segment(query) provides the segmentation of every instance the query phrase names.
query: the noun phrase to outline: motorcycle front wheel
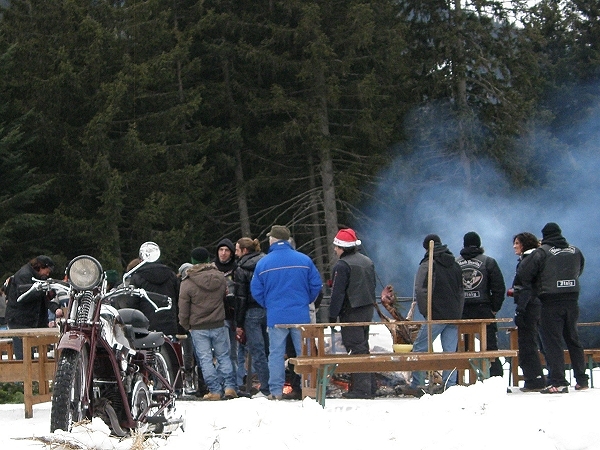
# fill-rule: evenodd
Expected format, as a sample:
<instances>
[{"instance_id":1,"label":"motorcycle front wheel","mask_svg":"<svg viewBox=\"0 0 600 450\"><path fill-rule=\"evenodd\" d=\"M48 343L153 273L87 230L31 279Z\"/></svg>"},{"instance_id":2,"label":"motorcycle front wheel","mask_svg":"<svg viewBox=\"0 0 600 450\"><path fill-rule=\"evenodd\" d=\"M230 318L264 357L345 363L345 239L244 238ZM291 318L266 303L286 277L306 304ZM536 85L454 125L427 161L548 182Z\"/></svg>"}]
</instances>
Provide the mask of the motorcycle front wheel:
<instances>
[{"instance_id":1,"label":"motorcycle front wheel","mask_svg":"<svg viewBox=\"0 0 600 450\"><path fill-rule=\"evenodd\" d=\"M85 398L87 378L87 351L85 347L79 352L71 349L63 349L59 359L53 389L50 423L51 421L51 432L60 429L66 431L71 431L73 424L80 422L85 419L87 410L84 406L83 402Z\"/></svg>"}]
</instances>

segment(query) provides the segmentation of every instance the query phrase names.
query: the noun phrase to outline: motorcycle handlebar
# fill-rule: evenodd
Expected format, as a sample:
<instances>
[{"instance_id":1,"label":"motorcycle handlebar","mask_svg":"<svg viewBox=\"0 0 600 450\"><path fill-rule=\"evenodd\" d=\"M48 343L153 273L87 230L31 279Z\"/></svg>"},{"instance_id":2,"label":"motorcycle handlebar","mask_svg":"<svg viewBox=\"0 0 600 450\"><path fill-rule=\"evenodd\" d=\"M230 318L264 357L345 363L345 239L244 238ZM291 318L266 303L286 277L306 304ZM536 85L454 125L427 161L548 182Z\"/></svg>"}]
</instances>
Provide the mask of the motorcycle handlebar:
<instances>
[{"instance_id":1,"label":"motorcycle handlebar","mask_svg":"<svg viewBox=\"0 0 600 450\"><path fill-rule=\"evenodd\" d=\"M142 288L126 287L121 287L109 293L105 296L105 300L122 295L133 295L144 299L150 303L154 308L156 313L157 312L171 309L172 305L172 300L169 296L153 292L149 292Z\"/></svg>"},{"instance_id":2,"label":"motorcycle handlebar","mask_svg":"<svg viewBox=\"0 0 600 450\"><path fill-rule=\"evenodd\" d=\"M47 292L53 290L58 294L64 294L69 295L70 287L68 283L60 280L50 279L43 280L34 278L32 278L33 283L29 289L23 293L17 298L17 303L22 301L33 292L38 292L43 291Z\"/></svg>"}]
</instances>

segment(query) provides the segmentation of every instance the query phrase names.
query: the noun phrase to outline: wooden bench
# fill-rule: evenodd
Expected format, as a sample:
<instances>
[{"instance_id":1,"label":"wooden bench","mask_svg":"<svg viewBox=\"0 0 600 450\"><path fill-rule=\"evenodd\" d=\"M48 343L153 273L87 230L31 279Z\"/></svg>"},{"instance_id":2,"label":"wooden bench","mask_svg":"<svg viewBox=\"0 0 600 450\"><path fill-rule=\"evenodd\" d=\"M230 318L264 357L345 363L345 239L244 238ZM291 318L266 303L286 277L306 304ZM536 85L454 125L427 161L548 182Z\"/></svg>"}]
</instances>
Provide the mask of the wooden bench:
<instances>
[{"instance_id":1,"label":"wooden bench","mask_svg":"<svg viewBox=\"0 0 600 450\"><path fill-rule=\"evenodd\" d=\"M294 365L294 371L303 376L302 396L314 397L321 406L325 407L326 389L330 378L336 370L345 373L377 372L394 371L417 371L440 370L472 370L476 373L479 380L489 378L489 368L492 361L499 357L512 358L517 356L517 350L500 350L496 351L464 352L423 352L393 353L358 355L348 355L300 356L288 359L290 363ZM316 374L314 386L303 384Z\"/></svg>"},{"instance_id":2,"label":"wooden bench","mask_svg":"<svg viewBox=\"0 0 600 450\"><path fill-rule=\"evenodd\" d=\"M55 328L35 328L29 329L0 330L0 340L15 337L23 338L23 360L17 360L13 358L12 338L10 344L5 341L9 355L7 359L0 359L0 382L24 382L24 396L25 418L33 418L33 404L51 401L50 381L54 379L56 367L56 358L48 355L50 346L59 343L59 330ZM37 396L33 394L33 381L38 381L39 389ZM38 358L32 358L32 352L35 348Z\"/></svg>"},{"instance_id":3,"label":"wooden bench","mask_svg":"<svg viewBox=\"0 0 600 450\"><path fill-rule=\"evenodd\" d=\"M584 354L585 360L589 374L590 387L594 389L593 373L593 369L596 364L600 362L600 349L594 348L584 349ZM510 378L509 383L513 386L519 386L519 382L523 380L523 376L519 374L519 361L518 356L510 360ZM518 331L517 327L508 327L504 329L509 336L510 349L518 350ZM571 361L569 351L564 349L564 360L566 365L571 366ZM589 323L581 323L577 326L600 326L600 322L591 322ZM542 366L546 366L546 362L543 353L539 351L539 355Z\"/></svg>"},{"instance_id":4,"label":"wooden bench","mask_svg":"<svg viewBox=\"0 0 600 450\"><path fill-rule=\"evenodd\" d=\"M453 364L457 356L445 356L447 353L422 353L433 355L422 359L423 363L415 363L420 368L411 370L405 361L401 367L395 362L391 364L395 371L459 369L470 370L469 382L473 383L475 379L479 377L482 369L477 369L477 365L490 358L502 357L510 358L516 356L516 351L512 350L499 353L493 357L488 354L480 357L474 356L487 350L487 326L491 323L508 322L512 319L471 319L436 321L410 321L411 324L425 325L429 323L436 324L451 324L457 326L459 335L458 346L458 357L460 364ZM302 383L303 397L308 396L321 398L317 386L324 374L317 372L327 366L319 357L346 358L352 358L382 356L383 361L389 360L398 361L403 357L393 359L400 353L369 355L336 355L326 354L325 347L325 330L330 327L349 327L383 325L387 327L406 325L408 322L365 322L275 325L281 328L296 328L301 331L302 345L301 354L289 361L292 365L301 358L304 368L293 369L298 373L302 374ZM351 359L338 371L352 373ZM385 364L377 364L377 370L367 370L371 372L386 371ZM459 383L465 383L464 372L459 375ZM480 343L478 352L474 341L478 335ZM447 359L443 364L432 364L433 361ZM406 355L421 354L412 352ZM321 400L324 405L324 392ZM369 358L370 363L376 361ZM463 356L468 354L471 358Z\"/></svg>"}]
</instances>

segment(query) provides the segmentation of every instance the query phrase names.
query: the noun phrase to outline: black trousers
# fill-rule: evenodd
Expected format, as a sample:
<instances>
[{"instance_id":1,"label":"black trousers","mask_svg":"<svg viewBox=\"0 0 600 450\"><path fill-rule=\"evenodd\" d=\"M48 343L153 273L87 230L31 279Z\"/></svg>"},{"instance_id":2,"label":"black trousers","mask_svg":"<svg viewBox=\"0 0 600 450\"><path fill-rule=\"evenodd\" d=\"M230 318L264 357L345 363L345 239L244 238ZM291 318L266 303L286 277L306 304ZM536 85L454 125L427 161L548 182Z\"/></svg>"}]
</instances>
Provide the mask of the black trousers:
<instances>
[{"instance_id":1,"label":"black trousers","mask_svg":"<svg viewBox=\"0 0 600 450\"><path fill-rule=\"evenodd\" d=\"M524 324L518 330L519 365L521 366L525 383L525 387L533 386L538 387L543 387L545 380L542 367L539 356L539 327L542 307L540 301L536 298L527 305L524 315Z\"/></svg>"},{"instance_id":2,"label":"black trousers","mask_svg":"<svg viewBox=\"0 0 600 450\"><path fill-rule=\"evenodd\" d=\"M564 343L569 351L572 367L577 383L583 385L588 385L588 376L585 372L586 368L583 347L580 342L576 323L579 317L579 308L577 300L559 300L542 303L541 322L541 335L549 374L548 379L549 383L555 386L568 386L569 384L565 377Z\"/></svg>"},{"instance_id":3,"label":"black trousers","mask_svg":"<svg viewBox=\"0 0 600 450\"><path fill-rule=\"evenodd\" d=\"M358 327L343 327L341 331L342 342L349 354L369 354L369 326L360 326ZM374 311L374 305L367 305L356 308L348 308L342 311L340 318L340 322L372 322ZM351 375L350 391L354 391L370 395L377 389L373 382L374 375L370 373L356 373Z\"/></svg>"},{"instance_id":4,"label":"black trousers","mask_svg":"<svg viewBox=\"0 0 600 450\"><path fill-rule=\"evenodd\" d=\"M465 303L462 318L465 319L486 319L495 317L491 309L491 305L486 303L478 304L471 304ZM486 326L487 350L498 350L497 331L497 323L493 323ZM503 369L500 361L497 357L490 365L490 376L503 376Z\"/></svg>"}]
</instances>

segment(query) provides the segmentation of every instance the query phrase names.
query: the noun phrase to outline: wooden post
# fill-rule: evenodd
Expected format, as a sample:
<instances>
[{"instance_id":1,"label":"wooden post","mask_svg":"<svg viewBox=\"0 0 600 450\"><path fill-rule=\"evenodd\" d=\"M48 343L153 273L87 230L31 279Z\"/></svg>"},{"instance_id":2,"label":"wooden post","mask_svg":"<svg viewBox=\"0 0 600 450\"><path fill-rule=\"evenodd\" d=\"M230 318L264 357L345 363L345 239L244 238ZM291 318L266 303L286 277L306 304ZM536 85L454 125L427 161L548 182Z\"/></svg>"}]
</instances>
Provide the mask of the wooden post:
<instances>
[{"instance_id":1,"label":"wooden post","mask_svg":"<svg viewBox=\"0 0 600 450\"><path fill-rule=\"evenodd\" d=\"M427 294L427 316L428 325L427 323L428 333L428 352L433 352L432 331L432 323L431 325L432 317L432 300L433 278L433 257L434 241L430 239L428 246L429 250L428 267Z\"/></svg>"}]
</instances>

